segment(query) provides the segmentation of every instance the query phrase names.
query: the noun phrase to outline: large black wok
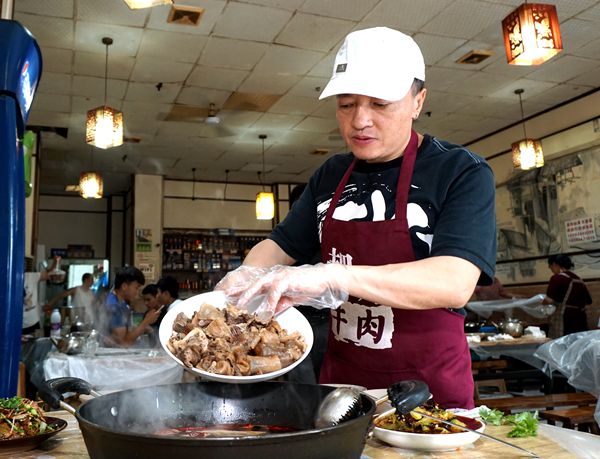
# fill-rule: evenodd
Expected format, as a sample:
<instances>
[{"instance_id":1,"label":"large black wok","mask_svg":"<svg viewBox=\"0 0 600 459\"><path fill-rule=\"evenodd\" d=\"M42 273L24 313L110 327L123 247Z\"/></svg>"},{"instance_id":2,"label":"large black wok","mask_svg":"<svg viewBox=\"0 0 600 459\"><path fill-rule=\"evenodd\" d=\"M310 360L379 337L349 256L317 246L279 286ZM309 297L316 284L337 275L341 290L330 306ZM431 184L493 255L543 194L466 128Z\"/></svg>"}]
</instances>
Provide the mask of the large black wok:
<instances>
[{"instance_id":1,"label":"large black wok","mask_svg":"<svg viewBox=\"0 0 600 459\"><path fill-rule=\"evenodd\" d=\"M325 395L335 388L326 386L272 382L239 385L211 382L166 385L127 390L99 396L86 402L76 410L63 402L61 393L72 392L83 394L93 393L88 383L76 378L59 378L45 382L40 391L42 399L55 408L63 407L76 415L88 452L92 459L126 459L139 458L168 459L197 457L204 459L260 459L271 458L294 459L341 459L360 458L375 405L374 401L365 395L361 395L362 408L356 417L336 426L320 429L314 428L314 420L317 409ZM223 438L188 438L159 436L155 434L160 428L243 423L289 427L298 431L253 437Z\"/></svg>"}]
</instances>

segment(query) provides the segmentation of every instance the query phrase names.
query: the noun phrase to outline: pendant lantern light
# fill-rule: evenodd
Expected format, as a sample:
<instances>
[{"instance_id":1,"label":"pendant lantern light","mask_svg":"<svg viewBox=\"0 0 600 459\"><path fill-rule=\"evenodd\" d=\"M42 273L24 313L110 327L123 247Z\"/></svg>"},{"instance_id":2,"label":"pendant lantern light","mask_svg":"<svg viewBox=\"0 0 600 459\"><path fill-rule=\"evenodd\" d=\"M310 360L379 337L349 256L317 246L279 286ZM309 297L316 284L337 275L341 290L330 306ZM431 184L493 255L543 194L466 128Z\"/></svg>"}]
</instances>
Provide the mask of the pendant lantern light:
<instances>
[{"instance_id":1,"label":"pendant lantern light","mask_svg":"<svg viewBox=\"0 0 600 459\"><path fill-rule=\"evenodd\" d=\"M127 5L130 9L139 9L148 8L161 5L168 5L173 4L173 0L124 0Z\"/></svg>"},{"instance_id":2,"label":"pendant lantern light","mask_svg":"<svg viewBox=\"0 0 600 459\"><path fill-rule=\"evenodd\" d=\"M525 125L523 107L521 95L525 91L522 89L518 89L514 91L519 97L521 116L523 127L524 138L511 144L512 152L513 165L515 169L527 170L544 166L544 157L541 142L536 139L528 138Z\"/></svg>"},{"instance_id":3,"label":"pendant lantern light","mask_svg":"<svg viewBox=\"0 0 600 459\"><path fill-rule=\"evenodd\" d=\"M505 49L508 63L515 65L540 65L562 51L562 41L557 13L555 5L536 3L529 3L525 2L512 12L502 21Z\"/></svg>"},{"instance_id":4,"label":"pendant lantern light","mask_svg":"<svg viewBox=\"0 0 600 459\"><path fill-rule=\"evenodd\" d=\"M113 42L112 38L108 37L103 37L102 42L106 47L105 70L104 105L92 109L87 112L86 127L86 143L104 149L119 146L123 143L123 116L122 112L114 108L107 106L107 88L108 48Z\"/></svg>"},{"instance_id":5,"label":"pendant lantern light","mask_svg":"<svg viewBox=\"0 0 600 459\"><path fill-rule=\"evenodd\" d=\"M274 197L274 193L264 191L264 185L263 187L263 191L258 193L256 197L256 218L259 220L270 220L274 218L275 208ZM262 134L258 136L262 141L262 169L263 181L266 176L265 173L265 163L264 142L268 135ZM259 173L259 182L260 180L260 171Z\"/></svg>"},{"instance_id":6,"label":"pendant lantern light","mask_svg":"<svg viewBox=\"0 0 600 459\"><path fill-rule=\"evenodd\" d=\"M100 199L103 195L103 180L101 174L93 171L93 146L90 150L91 158L91 171L87 172L83 172L80 174L79 185L79 194L85 199Z\"/></svg>"}]
</instances>

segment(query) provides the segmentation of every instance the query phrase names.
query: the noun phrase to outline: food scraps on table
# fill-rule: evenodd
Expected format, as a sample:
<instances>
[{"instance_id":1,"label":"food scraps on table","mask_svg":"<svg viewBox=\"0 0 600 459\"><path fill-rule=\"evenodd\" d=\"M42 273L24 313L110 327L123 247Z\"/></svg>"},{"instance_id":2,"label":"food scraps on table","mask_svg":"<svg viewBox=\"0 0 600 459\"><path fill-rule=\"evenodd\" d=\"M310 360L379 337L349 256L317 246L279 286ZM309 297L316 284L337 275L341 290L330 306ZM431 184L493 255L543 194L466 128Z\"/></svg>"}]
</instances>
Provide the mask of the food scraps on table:
<instances>
[{"instance_id":1,"label":"food scraps on table","mask_svg":"<svg viewBox=\"0 0 600 459\"><path fill-rule=\"evenodd\" d=\"M533 413L527 411L509 415L505 415L502 411L485 407L480 407L479 412L482 419L486 422L495 425L511 425L515 427L508 433L508 437L520 437L537 436L537 430L539 423L537 410Z\"/></svg>"},{"instance_id":2,"label":"food scraps on table","mask_svg":"<svg viewBox=\"0 0 600 459\"><path fill-rule=\"evenodd\" d=\"M413 433L436 434L448 434L464 432L466 430L459 428L462 426L474 429L482 426L478 421L458 416L452 412L441 408L435 402L429 401L427 403L416 408L412 411L406 414L401 414L397 412L390 413L389 415L378 418L373 423L378 427L391 430ZM454 426L433 420L420 414L423 413L451 422ZM464 421L473 421L473 425L467 425Z\"/></svg>"},{"instance_id":3,"label":"food scraps on table","mask_svg":"<svg viewBox=\"0 0 600 459\"><path fill-rule=\"evenodd\" d=\"M200 369L215 374L235 376L244 376L264 374L279 370L292 364L302 356L306 348L304 338L298 331L288 334L274 318L264 323L254 316L230 306L220 309L206 303L201 305L198 311L189 319L183 312L177 315L173 324L173 332L167 343L167 348L188 367Z\"/></svg>"},{"instance_id":4,"label":"food scraps on table","mask_svg":"<svg viewBox=\"0 0 600 459\"><path fill-rule=\"evenodd\" d=\"M29 399L15 396L11 398L0 398L0 441L32 436L52 431L54 428L46 422L43 410L37 403Z\"/></svg>"}]
</instances>

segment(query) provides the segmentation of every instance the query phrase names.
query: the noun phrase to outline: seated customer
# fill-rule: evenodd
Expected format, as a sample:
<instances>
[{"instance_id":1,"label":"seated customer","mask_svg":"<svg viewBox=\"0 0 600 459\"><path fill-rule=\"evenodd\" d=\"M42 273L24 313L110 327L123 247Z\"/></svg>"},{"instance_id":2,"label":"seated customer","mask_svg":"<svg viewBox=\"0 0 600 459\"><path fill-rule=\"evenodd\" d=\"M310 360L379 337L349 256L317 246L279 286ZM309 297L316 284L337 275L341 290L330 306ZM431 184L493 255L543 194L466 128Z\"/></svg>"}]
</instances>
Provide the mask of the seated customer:
<instances>
[{"instance_id":1,"label":"seated customer","mask_svg":"<svg viewBox=\"0 0 600 459\"><path fill-rule=\"evenodd\" d=\"M181 301L179 298L179 285L176 279L170 276L167 276L160 279L157 284L158 290L159 290L158 299L161 304L165 306L167 311L169 310L179 302Z\"/></svg>"},{"instance_id":2,"label":"seated customer","mask_svg":"<svg viewBox=\"0 0 600 459\"><path fill-rule=\"evenodd\" d=\"M160 324L162 320L168 311L168 309L162 305L159 299L159 290L156 284L147 284L142 291L142 296L147 310L144 315L144 318L153 311L160 311L160 315L155 323L150 326L148 331L152 347L160 346L158 335Z\"/></svg>"},{"instance_id":3,"label":"seated customer","mask_svg":"<svg viewBox=\"0 0 600 459\"><path fill-rule=\"evenodd\" d=\"M160 315L160 310L154 310L149 312L142 320L138 326L132 328L132 312L130 308L131 302L137 298L140 288L145 282L145 278L143 274L139 269L129 266L117 270L114 283L114 288L107 296L104 308L104 312L105 316L104 325L105 344L110 346L125 347L129 347L133 345L139 336L147 332L147 327L151 325L157 321Z\"/></svg>"}]
</instances>

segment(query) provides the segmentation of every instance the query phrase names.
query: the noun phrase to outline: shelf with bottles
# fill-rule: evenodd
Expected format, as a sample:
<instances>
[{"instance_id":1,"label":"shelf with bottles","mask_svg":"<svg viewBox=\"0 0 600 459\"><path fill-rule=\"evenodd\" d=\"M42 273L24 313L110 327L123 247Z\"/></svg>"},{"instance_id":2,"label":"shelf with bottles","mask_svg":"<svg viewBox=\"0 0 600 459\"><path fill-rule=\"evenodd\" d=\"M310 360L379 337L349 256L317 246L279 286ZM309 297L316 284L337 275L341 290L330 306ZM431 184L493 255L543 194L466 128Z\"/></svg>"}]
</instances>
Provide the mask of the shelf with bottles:
<instances>
[{"instance_id":1,"label":"shelf with bottles","mask_svg":"<svg viewBox=\"0 0 600 459\"><path fill-rule=\"evenodd\" d=\"M210 291L224 277L226 273L241 266L244 258L252 247L266 237L269 233L245 232L236 232L232 230L217 230L213 231L199 230L167 230L163 231L163 262L162 269L163 275L169 275L174 277L178 280L180 288L180 297L185 298L206 291Z\"/></svg>"}]
</instances>

